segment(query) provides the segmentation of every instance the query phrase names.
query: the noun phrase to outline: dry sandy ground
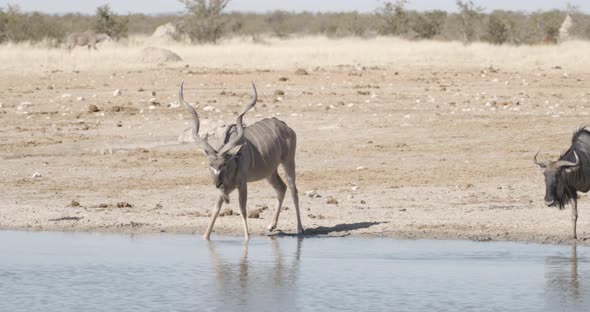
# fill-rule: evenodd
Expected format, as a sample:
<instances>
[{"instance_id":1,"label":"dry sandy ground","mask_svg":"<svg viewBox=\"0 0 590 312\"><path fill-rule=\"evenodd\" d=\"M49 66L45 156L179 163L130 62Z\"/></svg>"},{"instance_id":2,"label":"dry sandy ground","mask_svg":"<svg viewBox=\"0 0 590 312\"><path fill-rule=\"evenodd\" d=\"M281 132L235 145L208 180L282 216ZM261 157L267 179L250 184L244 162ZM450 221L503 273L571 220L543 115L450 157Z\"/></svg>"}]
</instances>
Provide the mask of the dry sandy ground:
<instances>
[{"instance_id":1,"label":"dry sandy ground","mask_svg":"<svg viewBox=\"0 0 590 312\"><path fill-rule=\"evenodd\" d=\"M544 179L531 160L536 149L543 147L542 158L554 158L569 145L572 131L590 122L590 70L551 61L519 70L497 61L484 65L480 62L464 66L400 66L384 61L382 66L350 64L320 67L289 64L268 69L245 68L233 69L197 67L192 63L170 66L148 66L132 69L52 69L49 65L29 71L5 70L0 81L0 189L0 229L130 232L162 232L203 233L216 196L201 151L193 144L178 144L179 135L191 124L188 113L176 106L178 82L185 78L185 98L197 104L206 129L219 120L231 123L243 102L249 99L249 81L258 85L260 99L255 110L246 116L247 124L273 115L287 122L298 134L297 172L304 228L309 235L362 235L410 238L447 238L552 242L571 242L570 211L544 207ZM261 209L260 217L248 219L252 234L263 235L275 204L275 192L265 181L250 184L249 211ZM235 212L218 219L213 233L240 235L242 230L236 193L227 207ZM590 200L582 196L579 207L578 234L583 245L590 241ZM295 217L291 199L287 195L278 228L285 233L295 232ZM321 197L310 197L303 194L314 189ZM153 91L159 104L149 104ZM114 89L121 89L122 96L113 97ZM88 112L92 103L101 111ZM308 75L295 71L303 66Z\"/></svg>"}]
</instances>

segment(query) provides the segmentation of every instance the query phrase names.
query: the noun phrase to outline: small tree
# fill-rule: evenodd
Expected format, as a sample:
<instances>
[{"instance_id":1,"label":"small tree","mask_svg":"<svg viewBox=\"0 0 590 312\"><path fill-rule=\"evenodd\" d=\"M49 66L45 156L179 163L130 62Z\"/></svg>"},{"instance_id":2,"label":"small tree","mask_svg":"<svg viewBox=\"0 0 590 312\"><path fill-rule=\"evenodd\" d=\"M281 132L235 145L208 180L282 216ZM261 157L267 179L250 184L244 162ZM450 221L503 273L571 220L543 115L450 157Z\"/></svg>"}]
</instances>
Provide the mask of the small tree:
<instances>
[{"instance_id":1,"label":"small tree","mask_svg":"<svg viewBox=\"0 0 590 312\"><path fill-rule=\"evenodd\" d=\"M457 5L459 8L462 24L464 39L464 43L468 44L475 40L476 31L477 23L479 16L483 10L483 8L474 6L473 1L469 0L464 1L460 0L457 0Z\"/></svg>"},{"instance_id":2,"label":"small tree","mask_svg":"<svg viewBox=\"0 0 590 312\"><path fill-rule=\"evenodd\" d=\"M116 15L110 8L108 4L101 6L97 7L96 12L96 20L95 24L94 29L97 33L105 33L115 40L125 37L127 37L129 20L127 17L121 17Z\"/></svg>"},{"instance_id":3,"label":"small tree","mask_svg":"<svg viewBox=\"0 0 590 312\"><path fill-rule=\"evenodd\" d=\"M496 14L490 14L487 25L487 34L491 43L496 44L501 44L505 43L508 39L508 35L509 33L508 28L502 19Z\"/></svg>"},{"instance_id":4,"label":"small tree","mask_svg":"<svg viewBox=\"0 0 590 312\"><path fill-rule=\"evenodd\" d=\"M440 33L445 22L446 21L447 13L443 11L437 10L425 12L421 14L417 14L415 19L412 25L412 30L416 32L419 38L430 39Z\"/></svg>"},{"instance_id":5,"label":"small tree","mask_svg":"<svg viewBox=\"0 0 590 312\"><path fill-rule=\"evenodd\" d=\"M408 23L409 19L406 11L405 10L405 6L408 0L398 0L394 3L390 2L385 2L383 7L378 9L376 13L383 20L384 24L382 31L383 34L388 34L397 36L407 32L408 28Z\"/></svg>"},{"instance_id":6,"label":"small tree","mask_svg":"<svg viewBox=\"0 0 590 312\"><path fill-rule=\"evenodd\" d=\"M216 43L223 33L224 27L226 22L222 15L222 12L231 0L178 0L183 3L189 13L187 24L187 31L191 40L199 42L209 42Z\"/></svg>"}]
</instances>

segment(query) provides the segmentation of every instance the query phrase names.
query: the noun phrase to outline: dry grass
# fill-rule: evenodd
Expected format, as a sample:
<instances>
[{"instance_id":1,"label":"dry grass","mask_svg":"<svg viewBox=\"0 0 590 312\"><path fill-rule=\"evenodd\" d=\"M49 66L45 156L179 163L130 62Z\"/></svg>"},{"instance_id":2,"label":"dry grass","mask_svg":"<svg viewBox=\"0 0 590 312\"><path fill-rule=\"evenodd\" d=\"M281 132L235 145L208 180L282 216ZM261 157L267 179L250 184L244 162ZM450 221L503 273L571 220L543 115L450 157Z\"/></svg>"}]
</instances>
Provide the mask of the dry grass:
<instances>
[{"instance_id":1,"label":"dry grass","mask_svg":"<svg viewBox=\"0 0 590 312\"><path fill-rule=\"evenodd\" d=\"M188 64L194 67L244 69L284 69L300 67L312 68L317 67L331 67L341 65L366 66L378 66L396 69L419 68L423 67L435 69L474 69L490 66L514 70L526 70L559 66L569 71L590 71L590 57L587 52L590 48L590 42L582 41L573 41L558 45L518 46L496 46L484 43L477 43L467 46L457 42L420 41L415 42L383 37L365 40L356 38L332 39L321 37L307 37L285 40L268 39L264 45L244 39L228 40L218 45L191 45L179 43L158 44L143 38L134 38L123 44L107 43L100 47L98 51L89 52L84 48L77 48L70 56L60 49L50 49L25 45L0 45L0 70L5 72L20 73L40 72L52 70L93 70L138 69L157 66L157 64L142 64L138 56L144 46L157 45L169 48L179 54L185 61L172 66L181 66Z\"/></svg>"}]
</instances>

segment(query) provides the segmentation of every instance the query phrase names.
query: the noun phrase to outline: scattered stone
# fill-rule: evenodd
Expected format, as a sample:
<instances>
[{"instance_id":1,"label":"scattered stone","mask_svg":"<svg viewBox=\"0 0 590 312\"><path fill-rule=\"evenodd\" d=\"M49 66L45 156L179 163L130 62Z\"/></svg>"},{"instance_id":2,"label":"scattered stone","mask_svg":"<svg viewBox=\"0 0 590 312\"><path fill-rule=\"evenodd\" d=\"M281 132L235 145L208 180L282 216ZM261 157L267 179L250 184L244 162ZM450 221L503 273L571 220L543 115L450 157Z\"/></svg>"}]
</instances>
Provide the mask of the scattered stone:
<instances>
[{"instance_id":1,"label":"scattered stone","mask_svg":"<svg viewBox=\"0 0 590 312\"><path fill-rule=\"evenodd\" d=\"M306 190L305 195L311 198L318 198L322 196L318 194L316 190L309 190L311 191L307 191Z\"/></svg>"},{"instance_id":2,"label":"scattered stone","mask_svg":"<svg viewBox=\"0 0 590 312\"><path fill-rule=\"evenodd\" d=\"M64 93L64 95L63 93L61 97L64 99L73 97L72 96L72 95L68 93Z\"/></svg>"},{"instance_id":3,"label":"scattered stone","mask_svg":"<svg viewBox=\"0 0 590 312\"><path fill-rule=\"evenodd\" d=\"M47 88L49 90L53 90L54 88L54 86L52 85L48 85Z\"/></svg>"},{"instance_id":4,"label":"scattered stone","mask_svg":"<svg viewBox=\"0 0 590 312\"><path fill-rule=\"evenodd\" d=\"M39 178L43 176L38 172L35 172L32 176L33 180L35 178Z\"/></svg>"},{"instance_id":5,"label":"scattered stone","mask_svg":"<svg viewBox=\"0 0 590 312\"><path fill-rule=\"evenodd\" d=\"M123 110L124 108L120 106L116 106L118 105L114 106L111 109L112 112L119 112Z\"/></svg>"},{"instance_id":6,"label":"scattered stone","mask_svg":"<svg viewBox=\"0 0 590 312\"><path fill-rule=\"evenodd\" d=\"M20 112L21 111L28 107L32 106L32 103L28 101L23 101L25 102L21 102L17 108Z\"/></svg>"},{"instance_id":7,"label":"scattered stone","mask_svg":"<svg viewBox=\"0 0 590 312\"><path fill-rule=\"evenodd\" d=\"M219 216L221 217L228 216L232 216L234 214L232 209L226 208L224 210L220 212Z\"/></svg>"},{"instance_id":8,"label":"scattered stone","mask_svg":"<svg viewBox=\"0 0 590 312\"><path fill-rule=\"evenodd\" d=\"M156 105L158 106L160 105L160 101L159 103L158 100L154 97L153 97L149 99L148 103L152 105Z\"/></svg>"},{"instance_id":9,"label":"scattered stone","mask_svg":"<svg viewBox=\"0 0 590 312\"><path fill-rule=\"evenodd\" d=\"M281 77L277 80L284 82L288 81L290 79L287 77Z\"/></svg>"},{"instance_id":10,"label":"scattered stone","mask_svg":"<svg viewBox=\"0 0 590 312\"><path fill-rule=\"evenodd\" d=\"M249 212L247 216L249 217L247 218L253 218L257 219L260 218L261 213L265 210L268 209L268 206L263 206L261 207Z\"/></svg>"},{"instance_id":11,"label":"scattered stone","mask_svg":"<svg viewBox=\"0 0 590 312\"><path fill-rule=\"evenodd\" d=\"M72 200L69 205L71 207L79 207L80 205L80 203L78 201L74 200Z\"/></svg>"},{"instance_id":12,"label":"scattered stone","mask_svg":"<svg viewBox=\"0 0 590 312\"><path fill-rule=\"evenodd\" d=\"M355 169L357 170L363 170L367 169L363 166L360 166Z\"/></svg>"},{"instance_id":13,"label":"scattered stone","mask_svg":"<svg viewBox=\"0 0 590 312\"><path fill-rule=\"evenodd\" d=\"M103 204L99 204L98 207L99 208L108 208L108 204L101 203Z\"/></svg>"},{"instance_id":14,"label":"scattered stone","mask_svg":"<svg viewBox=\"0 0 590 312\"><path fill-rule=\"evenodd\" d=\"M133 205L127 202L118 202L117 204L117 208L129 208L133 207Z\"/></svg>"},{"instance_id":15,"label":"scattered stone","mask_svg":"<svg viewBox=\"0 0 590 312\"><path fill-rule=\"evenodd\" d=\"M404 212L408 210L405 208L403 208L398 210L401 212Z\"/></svg>"},{"instance_id":16,"label":"scattered stone","mask_svg":"<svg viewBox=\"0 0 590 312\"><path fill-rule=\"evenodd\" d=\"M357 191L359 188L360 187L355 185L351 187L352 192L353 191Z\"/></svg>"},{"instance_id":17,"label":"scattered stone","mask_svg":"<svg viewBox=\"0 0 590 312\"><path fill-rule=\"evenodd\" d=\"M90 104L92 105L89 105L88 111L91 113L99 112L100 111L98 107L94 104Z\"/></svg>"},{"instance_id":18,"label":"scattered stone","mask_svg":"<svg viewBox=\"0 0 590 312\"><path fill-rule=\"evenodd\" d=\"M367 203L363 200L361 200L360 202L361 204L365 204Z\"/></svg>"},{"instance_id":19,"label":"scattered stone","mask_svg":"<svg viewBox=\"0 0 590 312\"><path fill-rule=\"evenodd\" d=\"M118 121L116 125L118 127L122 127L123 125L121 121Z\"/></svg>"},{"instance_id":20,"label":"scattered stone","mask_svg":"<svg viewBox=\"0 0 590 312\"><path fill-rule=\"evenodd\" d=\"M280 90L275 90L274 92L274 96L277 97L277 96L281 96L285 95L285 92L284 91L279 89Z\"/></svg>"},{"instance_id":21,"label":"scattered stone","mask_svg":"<svg viewBox=\"0 0 590 312\"><path fill-rule=\"evenodd\" d=\"M295 73L297 75L309 75L309 73L304 69L300 68L296 70Z\"/></svg>"},{"instance_id":22,"label":"scattered stone","mask_svg":"<svg viewBox=\"0 0 590 312\"><path fill-rule=\"evenodd\" d=\"M113 91L113 97L117 97L122 95L122 91L119 89L117 89Z\"/></svg>"},{"instance_id":23,"label":"scattered stone","mask_svg":"<svg viewBox=\"0 0 590 312\"><path fill-rule=\"evenodd\" d=\"M75 99L78 101L85 101L85 98L82 96L78 97Z\"/></svg>"},{"instance_id":24,"label":"scattered stone","mask_svg":"<svg viewBox=\"0 0 590 312\"><path fill-rule=\"evenodd\" d=\"M146 90L144 88L140 87L138 90L138 92L143 92Z\"/></svg>"},{"instance_id":25,"label":"scattered stone","mask_svg":"<svg viewBox=\"0 0 590 312\"><path fill-rule=\"evenodd\" d=\"M336 205L340 203L335 199L336 198L331 197L325 202L328 204L336 204Z\"/></svg>"},{"instance_id":26,"label":"scattered stone","mask_svg":"<svg viewBox=\"0 0 590 312\"><path fill-rule=\"evenodd\" d=\"M79 217L65 216L66 217L62 217L53 219L49 219L48 221L78 221L82 219L83 219L83 217Z\"/></svg>"}]
</instances>

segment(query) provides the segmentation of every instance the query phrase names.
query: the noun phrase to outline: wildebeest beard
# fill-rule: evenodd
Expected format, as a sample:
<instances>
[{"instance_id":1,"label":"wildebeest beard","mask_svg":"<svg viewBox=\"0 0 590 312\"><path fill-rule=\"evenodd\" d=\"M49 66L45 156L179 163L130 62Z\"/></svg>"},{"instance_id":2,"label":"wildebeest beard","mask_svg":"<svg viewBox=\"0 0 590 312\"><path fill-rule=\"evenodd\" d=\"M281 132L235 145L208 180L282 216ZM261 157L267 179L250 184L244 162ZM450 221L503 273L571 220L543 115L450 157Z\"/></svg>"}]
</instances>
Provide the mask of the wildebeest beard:
<instances>
[{"instance_id":1,"label":"wildebeest beard","mask_svg":"<svg viewBox=\"0 0 590 312\"><path fill-rule=\"evenodd\" d=\"M578 199L577 191L576 191L575 187L574 187L570 185L566 185L564 191L563 196L555 196L555 201L559 209L562 210L564 209L566 204L568 204L573 201ZM562 176L563 179L566 176Z\"/></svg>"}]
</instances>

